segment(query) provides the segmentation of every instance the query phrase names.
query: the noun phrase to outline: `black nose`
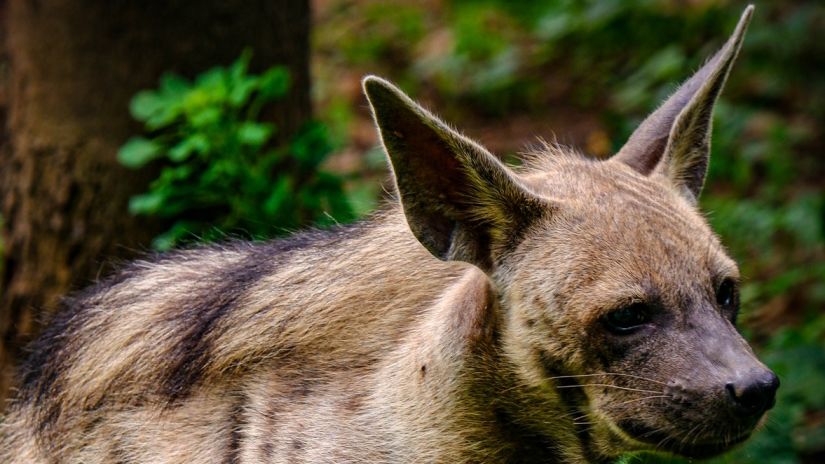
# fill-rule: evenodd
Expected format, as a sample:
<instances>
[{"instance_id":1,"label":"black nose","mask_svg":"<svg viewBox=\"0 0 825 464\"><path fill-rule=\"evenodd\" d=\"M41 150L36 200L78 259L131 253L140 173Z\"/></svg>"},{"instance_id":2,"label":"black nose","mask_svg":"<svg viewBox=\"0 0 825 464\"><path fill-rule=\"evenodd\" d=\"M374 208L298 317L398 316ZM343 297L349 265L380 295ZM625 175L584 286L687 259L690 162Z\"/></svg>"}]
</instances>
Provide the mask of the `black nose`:
<instances>
[{"instance_id":1,"label":"black nose","mask_svg":"<svg viewBox=\"0 0 825 464\"><path fill-rule=\"evenodd\" d=\"M735 381L726 384L726 389L730 398L740 413L752 416L758 416L762 414L773 407L775 403L775 395L780 383L779 379L773 372L765 370L743 376Z\"/></svg>"}]
</instances>

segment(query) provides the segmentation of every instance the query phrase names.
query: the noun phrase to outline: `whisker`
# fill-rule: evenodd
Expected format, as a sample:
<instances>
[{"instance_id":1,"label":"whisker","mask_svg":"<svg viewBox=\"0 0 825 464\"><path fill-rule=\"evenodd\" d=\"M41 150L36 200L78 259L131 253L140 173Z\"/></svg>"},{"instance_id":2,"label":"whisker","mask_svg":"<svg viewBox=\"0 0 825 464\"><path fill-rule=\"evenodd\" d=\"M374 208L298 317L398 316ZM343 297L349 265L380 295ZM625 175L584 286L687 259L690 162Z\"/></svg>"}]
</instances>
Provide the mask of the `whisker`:
<instances>
[{"instance_id":1,"label":"whisker","mask_svg":"<svg viewBox=\"0 0 825 464\"><path fill-rule=\"evenodd\" d=\"M581 374L577 375L566 375L550 377L547 379L551 380L571 378L589 377L604 376L620 376L634 378L642 380L648 381L667 386L667 383L652 379L647 377L630 374L622 373L611 373L606 373Z\"/></svg>"},{"instance_id":2,"label":"whisker","mask_svg":"<svg viewBox=\"0 0 825 464\"><path fill-rule=\"evenodd\" d=\"M671 396L669 395L653 395L655 396L650 396L639 398L634 399L611 405L612 406L619 406L630 403L646 400L650 399L663 398L671 398Z\"/></svg>"},{"instance_id":3,"label":"whisker","mask_svg":"<svg viewBox=\"0 0 825 464\"><path fill-rule=\"evenodd\" d=\"M692 428L686 435L685 433L684 439L680 447L683 450L688 446L695 444L705 428L704 424L700 423ZM693 437L690 436L693 435Z\"/></svg>"},{"instance_id":4,"label":"whisker","mask_svg":"<svg viewBox=\"0 0 825 464\"><path fill-rule=\"evenodd\" d=\"M704 425L700 428L695 440L694 439L694 444L698 442L698 438L712 427L711 426L710 424L702 424Z\"/></svg>"},{"instance_id":5,"label":"whisker","mask_svg":"<svg viewBox=\"0 0 825 464\"><path fill-rule=\"evenodd\" d=\"M572 421L576 421L587 418L589 416L585 413L576 414L574 413L569 413L571 414L566 414L561 418L572 420Z\"/></svg>"},{"instance_id":6,"label":"whisker","mask_svg":"<svg viewBox=\"0 0 825 464\"><path fill-rule=\"evenodd\" d=\"M660 391L656 391L626 387L624 387L608 384L583 384L581 385L564 385L554 387L560 389L568 388L589 387L602 387L615 388L628 391L644 392L645 393L663 394L664 392Z\"/></svg>"},{"instance_id":7,"label":"whisker","mask_svg":"<svg viewBox=\"0 0 825 464\"><path fill-rule=\"evenodd\" d=\"M664 438L655 445L654 450L658 450L665 446L668 441L675 439L672 434L667 433ZM651 431L641 436L643 437L664 431L664 429L658 428Z\"/></svg>"}]
</instances>

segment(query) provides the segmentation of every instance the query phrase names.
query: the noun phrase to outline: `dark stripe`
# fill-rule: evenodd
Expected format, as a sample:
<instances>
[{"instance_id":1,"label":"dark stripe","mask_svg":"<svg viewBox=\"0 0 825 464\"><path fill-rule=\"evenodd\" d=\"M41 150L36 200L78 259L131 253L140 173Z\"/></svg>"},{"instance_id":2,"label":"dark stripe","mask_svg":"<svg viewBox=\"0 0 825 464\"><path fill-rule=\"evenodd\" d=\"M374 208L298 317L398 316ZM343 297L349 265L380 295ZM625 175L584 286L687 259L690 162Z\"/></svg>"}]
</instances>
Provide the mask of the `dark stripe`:
<instances>
[{"instance_id":1,"label":"dark stripe","mask_svg":"<svg viewBox=\"0 0 825 464\"><path fill-rule=\"evenodd\" d=\"M563 462L561 451L556 443L548 437L529 428L515 420L510 413L503 408L499 407L494 412L500 435L504 437L505 441L510 443L512 447L509 454L505 459L505 464L552 463L559 463Z\"/></svg>"},{"instance_id":2,"label":"dark stripe","mask_svg":"<svg viewBox=\"0 0 825 464\"><path fill-rule=\"evenodd\" d=\"M272 398L268 404L264 413L265 424L262 433L264 441L260 447L260 451L263 456L263 462L272 462L276 449L276 444L275 437L280 437L281 430L279 430L281 423L279 413L284 407L283 403L277 399Z\"/></svg>"},{"instance_id":3,"label":"dark stripe","mask_svg":"<svg viewBox=\"0 0 825 464\"><path fill-rule=\"evenodd\" d=\"M52 387L56 381L62 365L60 361L63 356L65 343L72 331L72 321L80 311L80 304L72 304L68 299L61 303L61 309L38 338L26 348L32 353L20 368L20 384L23 395L35 401L39 405L52 394Z\"/></svg>"},{"instance_id":4,"label":"dark stripe","mask_svg":"<svg viewBox=\"0 0 825 464\"><path fill-rule=\"evenodd\" d=\"M291 464L303 462L302 456L306 453L303 451L305 447L305 443L303 439L299 438L293 438L289 447L287 454L287 462Z\"/></svg>"},{"instance_id":5,"label":"dark stripe","mask_svg":"<svg viewBox=\"0 0 825 464\"><path fill-rule=\"evenodd\" d=\"M548 377L563 377L554 380L555 385L567 387L556 389L568 417L582 417L584 408L587 404L587 398L582 386L573 377L564 377L571 375L559 363L554 361L546 352L541 352L540 357L541 363ZM608 464L614 460L600 455L593 443L589 424L575 424L575 433L587 463L598 464Z\"/></svg>"},{"instance_id":6,"label":"dark stripe","mask_svg":"<svg viewBox=\"0 0 825 464\"><path fill-rule=\"evenodd\" d=\"M261 279L274 273L278 266L288 261L291 253L309 248L317 250L340 245L344 241L353 239L369 228L366 224L357 224L324 231L310 231L285 240L252 244L241 242L225 245L247 254L246 258L217 274L208 277L208 282L201 282L201 293L188 301L188 306L179 311L179 316L172 322L179 333L178 343L171 351L169 358L177 360L170 369L161 392L169 398L169 403L173 404L187 397L202 378L211 357L212 347L210 342L220 336L216 332L221 322L230 315L240 299Z\"/></svg>"},{"instance_id":7,"label":"dark stripe","mask_svg":"<svg viewBox=\"0 0 825 464\"><path fill-rule=\"evenodd\" d=\"M573 378L568 376L570 375L559 362L555 361L548 353L542 351L539 355L540 362L548 378L556 378L552 383L566 388L558 388L557 391L562 402L566 408L577 410L587 404L587 398L580 384Z\"/></svg>"},{"instance_id":8,"label":"dark stripe","mask_svg":"<svg viewBox=\"0 0 825 464\"><path fill-rule=\"evenodd\" d=\"M163 386L163 392L173 403L188 396L192 389L201 379L210 358L212 348L210 340L214 330L221 320L226 318L238 301L252 285L271 271L270 261L259 261L255 255L248 257L219 275L211 276L210 281L213 285L204 284L199 295L192 299L190 304L181 310L179 316L172 323L180 333L178 344L172 348L170 359L176 359Z\"/></svg>"},{"instance_id":9,"label":"dark stripe","mask_svg":"<svg viewBox=\"0 0 825 464\"><path fill-rule=\"evenodd\" d=\"M262 462L270 462L274 455L274 445L271 438L266 436L262 438L262 442L259 448L259 454Z\"/></svg>"},{"instance_id":10,"label":"dark stripe","mask_svg":"<svg viewBox=\"0 0 825 464\"><path fill-rule=\"evenodd\" d=\"M244 431L246 427L246 420L244 416L244 411L246 399L242 394L233 405L228 419L229 435L227 446L227 453L224 459L224 464L241 464L241 455L244 438Z\"/></svg>"},{"instance_id":11,"label":"dark stripe","mask_svg":"<svg viewBox=\"0 0 825 464\"><path fill-rule=\"evenodd\" d=\"M124 437L109 437L111 443L108 454L108 462L112 464L127 464L132 461L129 456L126 450L127 448Z\"/></svg>"}]
</instances>

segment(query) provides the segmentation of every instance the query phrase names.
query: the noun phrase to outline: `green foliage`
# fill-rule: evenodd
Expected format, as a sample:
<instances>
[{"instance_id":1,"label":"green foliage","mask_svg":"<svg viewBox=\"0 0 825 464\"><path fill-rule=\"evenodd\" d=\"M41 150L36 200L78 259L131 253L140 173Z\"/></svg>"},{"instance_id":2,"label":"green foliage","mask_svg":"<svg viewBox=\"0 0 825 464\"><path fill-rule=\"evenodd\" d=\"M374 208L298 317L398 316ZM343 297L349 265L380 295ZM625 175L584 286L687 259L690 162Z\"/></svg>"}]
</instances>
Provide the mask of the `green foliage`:
<instances>
[{"instance_id":1,"label":"green foliage","mask_svg":"<svg viewBox=\"0 0 825 464\"><path fill-rule=\"evenodd\" d=\"M117 157L123 165L137 169L157 161L161 166L160 175L151 183L149 191L132 198L129 206L131 213L156 216L171 220L172 226L154 241L155 248L166 249L188 237L198 236L202 239L211 239L227 233L238 233L256 238L271 236L311 223L323 225L339 220L348 221L354 217L340 177L320 169L331 149L326 127L318 123L309 123L288 143L274 144L277 127L260 119L261 109L285 96L289 90L289 75L283 67L274 67L259 75L248 73L250 54L246 53L228 68L217 67L202 74L192 82L175 75L163 75L158 89L140 92L133 98L130 108L132 116L143 123L149 135L133 137L121 147Z\"/></svg>"},{"instance_id":2,"label":"green foliage","mask_svg":"<svg viewBox=\"0 0 825 464\"><path fill-rule=\"evenodd\" d=\"M421 39L425 32L424 16L420 7L402 4L386 4L380 2L372 4L368 4L359 10L360 22L356 27L365 29L361 33L352 35L358 40L345 40L340 42L342 52L348 61L356 63L369 63L378 56L390 58L398 54L406 55L409 51L407 45L415 42ZM385 21L390 16L394 21Z\"/></svg>"}]
</instances>

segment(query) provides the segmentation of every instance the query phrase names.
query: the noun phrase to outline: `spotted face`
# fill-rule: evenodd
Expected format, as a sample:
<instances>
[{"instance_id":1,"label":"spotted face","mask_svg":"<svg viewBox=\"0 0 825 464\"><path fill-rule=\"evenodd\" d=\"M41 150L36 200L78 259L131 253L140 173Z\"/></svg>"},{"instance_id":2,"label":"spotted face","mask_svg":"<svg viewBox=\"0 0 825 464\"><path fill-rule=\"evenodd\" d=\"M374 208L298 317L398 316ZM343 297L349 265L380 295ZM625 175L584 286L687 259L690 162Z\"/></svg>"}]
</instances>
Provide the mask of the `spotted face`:
<instances>
[{"instance_id":1,"label":"spotted face","mask_svg":"<svg viewBox=\"0 0 825 464\"><path fill-rule=\"evenodd\" d=\"M557 206L552 214L534 226L500 273L509 281L505 297L513 326L519 326L519 357L531 357L523 376L537 387L569 401L578 421L594 431L600 447L612 454L628 450L658 449L696 457L712 456L747 438L773 403L779 379L758 360L737 331L739 271L695 209L659 179L646 177L612 162L597 162L560 158L554 169L530 176L526 180L539 195L553 195Z\"/></svg>"}]
</instances>

